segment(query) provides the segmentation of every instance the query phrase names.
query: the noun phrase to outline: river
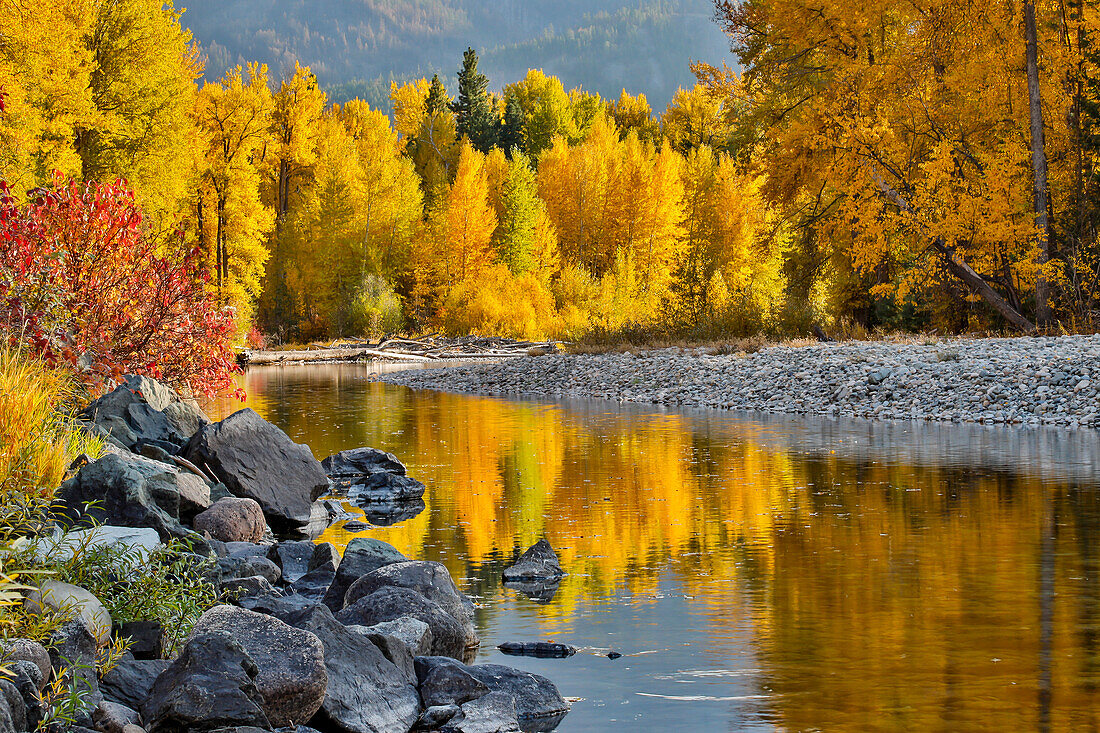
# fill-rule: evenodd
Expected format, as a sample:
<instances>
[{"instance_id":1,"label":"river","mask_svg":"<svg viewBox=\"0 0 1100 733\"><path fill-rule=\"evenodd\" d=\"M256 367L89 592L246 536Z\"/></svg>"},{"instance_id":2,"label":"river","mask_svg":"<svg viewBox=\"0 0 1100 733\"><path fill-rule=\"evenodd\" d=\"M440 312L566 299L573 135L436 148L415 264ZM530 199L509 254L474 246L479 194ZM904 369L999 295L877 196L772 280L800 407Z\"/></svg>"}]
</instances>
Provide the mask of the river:
<instances>
[{"instance_id":1,"label":"river","mask_svg":"<svg viewBox=\"0 0 1100 733\"><path fill-rule=\"evenodd\" d=\"M586 401L517 400L422 391L371 382L377 366L348 364L256 368L242 376L250 407L323 456L365 444L396 453L428 488L424 512L395 526L372 526L363 533L389 542L413 559L442 561L476 605L482 644L477 661L509 664L548 676L575 704L558 731L734 731L1097 730L1100 725L1100 444L1096 432L791 418ZM516 554L545 535L570 574L546 604L502 586L499 575ZM495 649L501 641L563 641L582 650L564 661L506 657ZM342 547L352 537L340 523L320 538ZM222 401L210 411L218 416L242 406Z\"/></svg>"}]
</instances>

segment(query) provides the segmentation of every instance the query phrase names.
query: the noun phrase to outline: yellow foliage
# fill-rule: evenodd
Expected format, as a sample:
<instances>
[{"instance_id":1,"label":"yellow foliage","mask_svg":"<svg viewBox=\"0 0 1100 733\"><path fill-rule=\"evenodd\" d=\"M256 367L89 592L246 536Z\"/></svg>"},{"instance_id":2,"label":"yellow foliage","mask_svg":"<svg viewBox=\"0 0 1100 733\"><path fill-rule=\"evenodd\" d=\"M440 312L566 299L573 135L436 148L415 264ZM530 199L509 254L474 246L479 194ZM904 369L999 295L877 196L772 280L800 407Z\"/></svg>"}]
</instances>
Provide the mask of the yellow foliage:
<instances>
[{"instance_id":1,"label":"yellow foliage","mask_svg":"<svg viewBox=\"0 0 1100 733\"><path fill-rule=\"evenodd\" d=\"M479 279L462 281L450 291L443 305L442 320L447 331L455 335L463 335L472 333L497 335L530 340L551 338L560 334L561 324L554 306L554 298L544 284L533 273L524 273L515 277L505 265L498 264L490 267Z\"/></svg>"}]
</instances>

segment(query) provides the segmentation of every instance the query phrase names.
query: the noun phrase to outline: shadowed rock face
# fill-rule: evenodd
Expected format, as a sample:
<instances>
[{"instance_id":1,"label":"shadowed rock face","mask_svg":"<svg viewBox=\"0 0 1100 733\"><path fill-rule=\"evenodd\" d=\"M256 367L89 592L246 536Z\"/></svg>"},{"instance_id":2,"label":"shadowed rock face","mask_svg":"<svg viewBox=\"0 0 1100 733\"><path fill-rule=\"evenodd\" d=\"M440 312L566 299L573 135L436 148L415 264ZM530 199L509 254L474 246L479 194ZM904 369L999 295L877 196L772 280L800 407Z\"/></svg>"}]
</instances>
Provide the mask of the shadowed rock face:
<instances>
[{"instance_id":1,"label":"shadowed rock face","mask_svg":"<svg viewBox=\"0 0 1100 733\"><path fill-rule=\"evenodd\" d=\"M525 730L551 730L569 710L569 706L550 680L542 676L500 665L489 664L467 665L447 657L419 657L414 660L422 697L427 690L428 698L437 704L445 704L449 694L456 701L470 693L473 689L466 677L470 677L485 687L490 694L504 693L513 701L515 714ZM439 671L444 666L465 674L443 674ZM448 693L444 681L453 681L456 687ZM466 700L485 699L477 695L467 696Z\"/></svg>"},{"instance_id":2,"label":"shadowed rock face","mask_svg":"<svg viewBox=\"0 0 1100 733\"><path fill-rule=\"evenodd\" d=\"M556 554L546 538L540 540L523 554L514 565L504 570L502 579L507 582L530 582L534 581L553 582L567 575L561 567Z\"/></svg>"},{"instance_id":3,"label":"shadowed rock face","mask_svg":"<svg viewBox=\"0 0 1100 733\"><path fill-rule=\"evenodd\" d=\"M259 503L268 522L274 531L283 535L298 535L310 523L312 504L329 486L328 477L307 446L296 444L282 431L264 420L251 409L244 409L220 422L204 427L190 441L182 452L186 459L207 470L227 487L234 496L253 499Z\"/></svg>"},{"instance_id":4,"label":"shadowed rock face","mask_svg":"<svg viewBox=\"0 0 1100 733\"><path fill-rule=\"evenodd\" d=\"M466 649L466 637L462 624L440 606L412 589L388 586L379 589L357 601L336 614L337 620L346 625L370 626L407 617L412 617L428 625L431 631L432 639L431 649L433 654L446 656L458 659L463 657Z\"/></svg>"}]
</instances>

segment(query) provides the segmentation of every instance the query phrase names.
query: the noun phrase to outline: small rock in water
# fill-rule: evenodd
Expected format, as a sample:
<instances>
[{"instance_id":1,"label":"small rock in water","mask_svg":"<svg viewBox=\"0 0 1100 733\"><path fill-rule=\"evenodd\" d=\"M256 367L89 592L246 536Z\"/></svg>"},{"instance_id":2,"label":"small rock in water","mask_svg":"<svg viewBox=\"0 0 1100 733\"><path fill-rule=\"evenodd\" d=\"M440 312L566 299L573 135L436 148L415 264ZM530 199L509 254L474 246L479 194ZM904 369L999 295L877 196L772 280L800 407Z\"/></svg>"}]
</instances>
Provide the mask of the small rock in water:
<instances>
[{"instance_id":1,"label":"small rock in water","mask_svg":"<svg viewBox=\"0 0 1100 733\"><path fill-rule=\"evenodd\" d=\"M353 533L359 533L370 529L371 526L357 520L349 520L342 525L341 529L346 532Z\"/></svg>"},{"instance_id":2,"label":"small rock in water","mask_svg":"<svg viewBox=\"0 0 1100 733\"><path fill-rule=\"evenodd\" d=\"M623 656L620 652L611 651L605 656L611 660L615 660Z\"/></svg>"},{"instance_id":3,"label":"small rock in water","mask_svg":"<svg viewBox=\"0 0 1100 733\"><path fill-rule=\"evenodd\" d=\"M573 656L576 652L576 648L566 644L549 642L505 642L496 647L503 653L512 656L527 656L543 658L565 658Z\"/></svg>"},{"instance_id":4,"label":"small rock in water","mask_svg":"<svg viewBox=\"0 0 1100 733\"><path fill-rule=\"evenodd\" d=\"M504 570L503 575L503 581L557 580L565 576L565 572L560 565L556 554L547 540L543 538L525 552L514 565Z\"/></svg>"}]
</instances>

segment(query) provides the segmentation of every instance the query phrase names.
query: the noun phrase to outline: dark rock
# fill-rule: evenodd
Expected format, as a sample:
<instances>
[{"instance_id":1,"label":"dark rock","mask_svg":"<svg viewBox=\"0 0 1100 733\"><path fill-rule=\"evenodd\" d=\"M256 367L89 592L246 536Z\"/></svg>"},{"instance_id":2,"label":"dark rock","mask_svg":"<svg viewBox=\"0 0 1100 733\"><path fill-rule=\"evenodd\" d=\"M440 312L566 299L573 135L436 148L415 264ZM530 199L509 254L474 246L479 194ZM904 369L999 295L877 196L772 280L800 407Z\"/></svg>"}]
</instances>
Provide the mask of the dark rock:
<instances>
[{"instance_id":1,"label":"dark rock","mask_svg":"<svg viewBox=\"0 0 1100 733\"><path fill-rule=\"evenodd\" d=\"M332 543L322 543L314 544L314 549L307 568L307 573L322 568L326 568L334 571L339 568L341 561L341 556Z\"/></svg>"},{"instance_id":2,"label":"dark rock","mask_svg":"<svg viewBox=\"0 0 1100 733\"><path fill-rule=\"evenodd\" d=\"M178 657L156 680L141 711L151 733L183 733L187 731L207 731L228 726L251 725L266 729L271 727L263 708L263 698L255 682L260 673L255 662L228 632L203 632L195 635L185 646Z\"/></svg>"},{"instance_id":3,"label":"dark rock","mask_svg":"<svg viewBox=\"0 0 1100 733\"><path fill-rule=\"evenodd\" d=\"M263 700L263 709L271 723L277 726L287 725L294 721L308 721L321 706L328 681L324 663L324 651L320 641L312 634L290 626L276 618L233 606L218 606L204 613L196 624L194 633L223 632L232 636L260 668L254 682Z\"/></svg>"},{"instance_id":4,"label":"dark rock","mask_svg":"<svg viewBox=\"0 0 1100 733\"><path fill-rule=\"evenodd\" d=\"M274 594L251 596L240 599L236 604L244 608L259 613L272 616L284 620L294 613L308 609L318 604L318 601L299 594L293 594L282 596Z\"/></svg>"},{"instance_id":5,"label":"dark rock","mask_svg":"<svg viewBox=\"0 0 1100 733\"><path fill-rule=\"evenodd\" d=\"M0 639L0 664L18 661L25 661L33 663L38 669L43 681L48 680L51 670L51 660L48 652L42 644L28 639L15 638L11 639Z\"/></svg>"},{"instance_id":6,"label":"dark rock","mask_svg":"<svg viewBox=\"0 0 1100 733\"><path fill-rule=\"evenodd\" d=\"M549 604L553 599L560 585L560 581L511 581L502 583L504 587L521 593L536 603L543 605Z\"/></svg>"},{"instance_id":7,"label":"dark rock","mask_svg":"<svg viewBox=\"0 0 1100 733\"><path fill-rule=\"evenodd\" d=\"M270 545L247 541L231 541L226 544L227 551L227 556L236 558L253 557L261 557L266 558L270 549Z\"/></svg>"},{"instance_id":8,"label":"dark rock","mask_svg":"<svg viewBox=\"0 0 1100 733\"><path fill-rule=\"evenodd\" d=\"M186 538L190 533L179 523L179 471L147 459L109 454L82 468L76 476L63 483L58 494L59 508L62 514L74 522L91 520L96 523L135 527L148 527L156 530L163 542L173 538Z\"/></svg>"},{"instance_id":9,"label":"dark rock","mask_svg":"<svg viewBox=\"0 0 1100 733\"><path fill-rule=\"evenodd\" d=\"M461 623L439 605L413 590L400 587L382 587L336 614L337 620L346 625L372 626L379 623L410 617L420 620L428 625L432 633L432 654L462 658L466 649L466 635Z\"/></svg>"},{"instance_id":10,"label":"dark rock","mask_svg":"<svg viewBox=\"0 0 1100 733\"><path fill-rule=\"evenodd\" d=\"M407 472L405 465L394 455L374 448L365 447L343 451L325 458L322 462L323 468L336 485L345 487L363 478L379 473L388 473L404 476Z\"/></svg>"},{"instance_id":11,"label":"dark rock","mask_svg":"<svg viewBox=\"0 0 1100 733\"><path fill-rule=\"evenodd\" d=\"M54 670L66 670L66 676L74 688L85 693L83 712L90 716L91 711L103 699L96 670L98 641L78 617L64 624L52 633L49 648L51 664Z\"/></svg>"},{"instance_id":12,"label":"dark rock","mask_svg":"<svg viewBox=\"0 0 1100 733\"><path fill-rule=\"evenodd\" d=\"M244 409L218 423L204 427L190 440L183 452L183 456L221 481L235 496L253 499L259 503L271 527L280 534L297 534L310 522L313 501L329 488L328 478L320 464L313 456L308 447L294 443L285 433L263 419L251 409Z\"/></svg>"},{"instance_id":13,"label":"dark rock","mask_svg":"<svg viewBox=\"0 0 1100 733\"><path fill-rule=\"evenodd\" d=\"M289 586L292 591L318 602L322 602L335 578L336 572L331 568L322 566L312 570Z\"/></svg>"},{"instance_id":14,"label":"dark rock","mask_svg":"<svg viewBox=\"0 0 1100 733\"><path fill-rule=\"evenodd\" d=\"M497 647L503 654L514 656L525 656L543 658L565 658L573 656L576 652L576 648L566 644L546 642L505 642Z\"/></svg>"},{"instance_id":15,"label":"dark rock","mask_svg":"<svg viewBox=\"0 0 1100 733\"><path fill-rule=\"evenodd\" d=\"M319 605L288 617L288 622L315 635L324 646L324 660L328 675L328 688L316 722L321 728L362 733L383 733L387 731L407 731L415 724L419 711L419 701L414 683L367 638L343 627L326 606Z\"/></svg>"},{"instance_id":16,"label":"dark rock","mask_svg":"<svg viewBox=\"0 0 1100 733\"><path fill-rule=\"evenodd\" d=\"M29 730L27 705L20 691L14 683L8 679L0 678L0 708L6 706L11 720L13 732L18 733Z\"/></svg>"},{"instance_id":17,"label":"dark rock","mask_svg":"<svg viewBox=\"0 0 1100 733\"><path fill-rule=\"evenodd\" d=\"M515 564L503 571L503 581L551 581L560 579L566 575L559 563L556 553L546 539L540 539L537 543L523 553Z\"/></svg>"},{"instance_id":18,"label":"dark rock","mask_svg":"<svg viewBox=\"0 0 1100 733\"><path fill-rule=\"evenodd\" d=\"M307 573L317 545L310 541L286 541L271 546L266 556L280 568L285 583L292 583Z\"/></svg>"},{"instance_id":19,"label":"dark rock","mask_svg":"<svg viewBox=\"0 0 1100 733\"><path fill-rule=\"evenodd\" d=\"M220 499L194 518L194 526L196 531L209 534L212 538L227 543L242 542L259 543L263 538L266 527L265 516L259 503L252 499L231 497Z\"/></svg>"},{"instance_id":20,"label":"dark rock","mask_svg":"<svg viewBox=\"0 0 1100 733\"><path fill-rule=\"evenodd\" d=\"M40 691L44 688L47 680L35 664L24 660L5 663L8 673L7 681L15 688L24 704L23 710L28 729L35 729L38 725L44 712L42 704ZM17 710L13 709L13 714L17 714Z\"/></svg>"},{"instance_id":21,"label":"dark rock","mask_svg":"<svg viewBox=\"0 0 1100 733\"><path fill-rule=\"evenodd\" d=\"M505 666L493 664L467 665L447 657L416 657L415 666L418 678L422 685L439 666L456 667L465 671L488 687L492 693L503 692L515 699L515 709L520 721L551 718L562 715L568 711L568 704L561 696L553 682L542 676Z\"/></svg>"},{"instance_id":22,"label":"dark rock","mask_svg":"<svg viewBox=\"0 0 1100 733\"><path fill-rule=\"evenodd\" d=\"M459 705L487 694L490 690L487 685L477 679L462 667L457 665L441 665L432 668L420 685L419 690L422 701L425 707L448 705Z\"/></svg>"},{"instance_id":23,"label":"dark rock","mask_svg":"<svg viewBox=\"0 0 1100 733\"><path fill-rule=\"evenodd\" d=\"M460 713L451 719L441 730L451 733L517 733L521 730L514 699L504 692L492 692L460 706Z\"/></svg>"},{"instance_id":24,"label":"dark rock","mask_svg":"<svg viewBox=\"0 0 1100 733\"><path fill-rule=\"evenodd\" d=\"M368 631L364 632L368 627L355 626L346 628L364 636L380 650L384 656L400 670L410 684L415 686L417 681L414 664L414 655L408 646L395 636Z\"/></svg>"},{"instance_id":25,"label":"dark rock","mask_svg":"<svg viewBox=\"0 0 1100 733\"><path fill-rule=\"evenodd\" d=\"M227 558L221 558L216 561L216 567L220 581L257 576L264 578L271 584L277 583L282 575L278 566L262 555L241 555L235 556L231 555Z\"/></svg>"},{"instance_id":26,"label":"dark rock","mask_svg":"<svg viewBox=\"0 0 1100 733\"><path fill-rule=\"evenodd\" d=\"M101 679L100 684L104 699L135 709L140 710L158 678L172 663L167 660L139 660L130 659L121 661Z\"/></svg>"},{"instance_id":27,"label":"dark rock","mask_svg":"<svg viewBox=\"0 0 1100 733\"><path fill-rule=\"evenodd\" d=\"M612 660L620 659L623 655L620 653L615 651L611 651L607 653L606 657Z\"/></svg>"},{"instance_id":28,"label":"dark rock","mask_svg":"<svg viewBox=\"0 0 1100 733\"><path fill-rule=\"evenodd\" d=\"M252 576L241 578L233 578L222 581L219 586L224 598L233 602L243 607L247 607L245 601L252 598L265 598L282 595L266 578L259 576Z\"/></svg>"},{"instance_id":29,"label":"dark rock","mask_svg":"<svg viewBox=\"0 0 1100 733\"><path fill-rule=\"evenodd\" d=\"M138 712L126 706L108 701L104 701L92 712L92 719L96 729L102 733L124 733L125 728L130 725L141 725L141 718Z\"/></svg>"},{"instance_id":30,"label":"dark rock","mask_svg":"<svg viewBox=\"0 0 1100 733\"><path fill-rule=\"evenodd\" d=\"M210 422L192 401L184 400L170 388L152 379L132 375L124 378L124 382L114 390L91 403L80 415L132 450L139 440L167 444L174 447L180 446L203 425Z\"/></svg>"},{"instance_id":31,"label":"dark rock","mask_svg":"<svg viewBox=\"0 0 1100 733\"><path fill-rule=\"evenodd\" d=\"M335 612L343 609L345 595L351 584L363 576L383 566L406 561L406 557L389 544L373 538L358 537L353 539L347 546L335 577L324 599L324 603Z\"/></svg>"},{"instance_id":32,"label":"dark rock","mask_svg":"<svg viewBox=\"0 0 1100 733\"><path fill-rule=\"evenodd\" d=\"M473 605L458 589L445 566L438 562L424 561L407 561L386 565L363 576L350 586L345 596L345 607L383 587L401 587L413 590L441 607L462 624L464 636L463 643L465 648L475 648L480 641L473 623Z\"/></svg>"},{"instance_id":33,"label":"dark rock","mask_svg":"<svg viewBox=\"0 0 1100 733\"><path fill-rule=\"evenodd\" d=\"M163 657L165 636L163 625L157 621L131 621L120 625L117 632L117 636L124 639L129 638L131 642L129 649L136 659L158 659Z\"/></svg>"},{"instance_id":34,"label":"dark rock","mask_svg":"<svg viewBox=\"0 0 1100 733\"><path fill-rule=\"evenodd\" d=\"M417 729L435 729L440 727L456 716L460 711L460 707L456 705L447 705L443 706L436 706L427 708L421 715L417 725Z\"/></svg>"},{"instance_id":35,"label":"dark rock","mask_svg":"<svg viewBox=\"0 0 1100 733\"><path fill-rule=\"evenodd\" d=\"M361 506L367 504L378 502L411 502L422 498L426 488L422 483L409 477L390 473L376 473L366 477L360 482L351 484L346 490L349 499Z\"/></svg>"},{"instance_id":36,"label":"dark rock","mask_svg":"<svg viewBox=\"0 0 1100 733\"><path fill-rule=\"evenodd\" d=\"M341 526L341 530L347 533L357 533L366 531L370 529L370 525L353 519L347 521Z\"/></svg>"},{"instance_id":37,"label":"dark rock","mask_svg":"<svg viewBox=\"0 0 1100 733\"><path fill-rule=\"evenodd\" d=\"M387 527L416 517L425 510L426 504L421 498L408 501L392 502L365 502L360 505L364 513L364 518L374 526Z\"/></svg>"}]
</instances>

